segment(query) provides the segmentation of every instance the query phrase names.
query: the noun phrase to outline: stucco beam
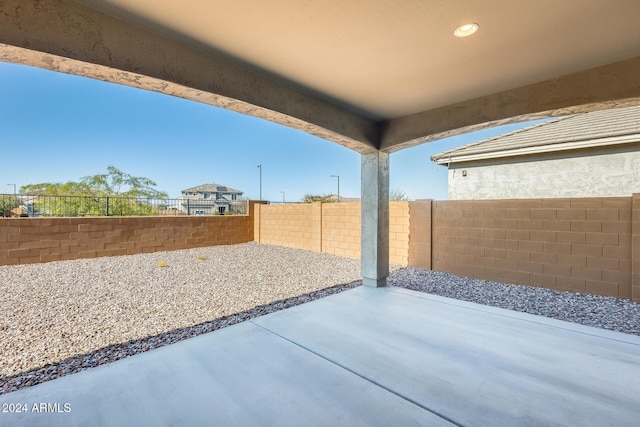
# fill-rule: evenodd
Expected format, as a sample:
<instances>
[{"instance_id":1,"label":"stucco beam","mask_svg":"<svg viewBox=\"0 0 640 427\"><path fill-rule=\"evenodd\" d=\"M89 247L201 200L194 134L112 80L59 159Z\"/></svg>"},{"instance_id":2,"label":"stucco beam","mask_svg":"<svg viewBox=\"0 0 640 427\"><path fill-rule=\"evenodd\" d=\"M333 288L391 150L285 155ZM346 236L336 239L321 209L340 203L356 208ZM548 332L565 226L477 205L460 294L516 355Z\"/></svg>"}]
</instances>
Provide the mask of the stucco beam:
<instances>
[{"instance_id":1,"label":"stucco beam","mask_svg":"<svg viewBox=\"0 0 640 427\"><path fill-rule=\"evenodd\" d=\"M389 153L430 141L498 125L561 115L592 111L620 106L640 105L640 57L631 59L546 81L414 114L386 122L383 127L380 149Z\"/></svg>"},{"instance_id":2,"label":"stucco beam","mask_svg":"<svg viewBox=\"0 0 640 427\"><path fill-rule=\"evenodd\" d=\"M379 126L375 121L336 102L319 97L294 85L265 74L210 51L189 46L181 41L116 18L70 0L42 0L38 1L4 0L0 2L0 60L39 67L164 93L216 106L276 122L329 140L361 153L375 152L378 144Z\"/></svg>"}]
</instances>

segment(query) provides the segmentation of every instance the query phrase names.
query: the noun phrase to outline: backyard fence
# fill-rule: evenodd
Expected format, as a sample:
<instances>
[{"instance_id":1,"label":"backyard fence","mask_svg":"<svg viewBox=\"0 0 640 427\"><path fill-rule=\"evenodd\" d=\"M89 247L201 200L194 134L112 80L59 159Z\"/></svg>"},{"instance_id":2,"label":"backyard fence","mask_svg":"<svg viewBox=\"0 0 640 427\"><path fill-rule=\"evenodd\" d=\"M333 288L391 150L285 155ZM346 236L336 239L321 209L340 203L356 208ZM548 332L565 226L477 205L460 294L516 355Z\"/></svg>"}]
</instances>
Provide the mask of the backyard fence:
<instances>
[{"instance_id":1,"label":"backyard fence","mask_svg":"<svg viewBox=\"0 0 640 427\"><path fill-rule=\"evenodd\" d=\"M205 199L188 198L166 199L140 198L132 198L112 196L73 196L29 195L0 194L0 216L9 217L13 216L30 217L72 217L95 216L148 216L211 215L247 215L247 200Z\"/></svg>"},{"instance_id":2,"label":"backyard fence","mask_svg":"<svg viewBox=\"0 0 640 427\"><path fill-rule=\"evenodd\" d=\"M460 276L509 283L627 298L640 302L640 193L629 197L609 197L534 199L391 202L389 209L389 262L446 272ZM361 257L361 203L311 203L313 204L256 205L254 213L254 239L259 242L339 255L357 259Z\"/></svg>"}]
</instances>

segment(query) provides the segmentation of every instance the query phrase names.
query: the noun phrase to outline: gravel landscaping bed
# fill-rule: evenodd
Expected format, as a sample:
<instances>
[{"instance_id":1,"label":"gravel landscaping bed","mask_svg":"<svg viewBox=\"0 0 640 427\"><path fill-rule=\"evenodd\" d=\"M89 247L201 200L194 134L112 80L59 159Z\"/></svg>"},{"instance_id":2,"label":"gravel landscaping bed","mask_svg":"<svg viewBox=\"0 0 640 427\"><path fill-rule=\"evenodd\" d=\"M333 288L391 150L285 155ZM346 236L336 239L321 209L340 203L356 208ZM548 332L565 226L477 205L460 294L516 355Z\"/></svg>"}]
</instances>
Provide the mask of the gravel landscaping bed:
<instances>
[{"instance_id":1,"label":"gravel landscaping bed","mask_svg":"<svg viewBox=\"0 0 640 427\"><path fill-rule=\"evenodd\" d=\"M125 256L0 267L0 389L3 394L169 344L361 285L359 260L251 242L244 244ZM467 279L440 272L393 266L388 284L419 291L640 335L640 305L627 300Z\"/></svg>"},{"instance_id":2,"label":"gravel landscaping bed","mask_svg":"<svg viewBox=\"0 0 640 427\"><path fill-rule=\"evenodd\" d=\"M580 293L569 292L519 285L512 285L460 277L445 273L408 267L390 274L388 282L391 285L461 300L528 313L630 334L640 335L640 304L624 299Z\"/></svg>"},{"instance_id":3,"label":"gravel landscaping bed","mask_svg":"<svg viewBox=\"0 0 640 427\"><path fill-rule=\"evenodd\" d=\"M322 297L340 290L339 284L348 284L360 278L360 260L250 242L245 244L113 257L0 267L0 394L5 393L207 332L273 311Z\"/></svg>"}]
</instances>

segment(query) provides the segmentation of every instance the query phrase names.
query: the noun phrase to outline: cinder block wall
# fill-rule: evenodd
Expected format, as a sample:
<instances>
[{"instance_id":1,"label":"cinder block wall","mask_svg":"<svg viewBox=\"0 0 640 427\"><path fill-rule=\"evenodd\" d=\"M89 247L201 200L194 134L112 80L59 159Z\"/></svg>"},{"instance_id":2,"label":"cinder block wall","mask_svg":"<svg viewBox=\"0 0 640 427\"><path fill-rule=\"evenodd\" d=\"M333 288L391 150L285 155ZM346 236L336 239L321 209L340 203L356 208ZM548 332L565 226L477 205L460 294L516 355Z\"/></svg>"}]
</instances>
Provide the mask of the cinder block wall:
<instances>
[{"instance_id":1,"label":"cinder block wall","mask_svg":"<svg viewBox=\"0 0 640 427\"><path fill-rule=\"evenodd\" d=\"M256 205L256 211L259 216L259 236L256 240L263 243L320 252L321 244L320 230L321 225L319 212L321 208L321 203L298 204Z\"/></svg>"},{"instance_id":2,"label":"cinder block wall","mask_svg":"<svg viewBox=\"0 0 640 427\"><path fill-rule=\"evenodd\" d=\"M361 210L360 203L322 203L321 217L322 227L322 252L356 259L360 258L361 236Z\"/></svg>"},{"instance_id":3,"label":"cinder block wall","mask_svg":"<svg viewBox=\"0 0 640 427\"><path fill-rule=\"evenodd\" d=\"M244 243L254 240L254 221L252 216L253 206L249 205L250 215L246 216L170 217L150 217L62 218L6 218L0 221L0 265L23 264L96 257L122 255L220 245Z\"/></svg>"},{"instance_id":4,"label":"cinder block wall","mask_svg":"<svg viewBox=\"0 0 640 427\"><path fill-rule=\"evenodd\" d=\"M408 265L420 268L428 269L432 269L432 245L431 241L432 235L432 200L419 200L414 202L409 202L409 229L408 238L409 242L408 257Z\"/></svg>"},{"instance_id":5,"label":"cinder block wall","mask_svg":"<svg viewBox=\"0 0 640 427\"><path fill-rule=\"evenodd\" d=\"M410 202L391 202L389 214L389 253L390 263L404 265L408 265L409 257L410 225Z\"/></svg>"},{"instance_id":6,"label":"cinder block wall","mask_svg":"<svg viewBox=\"0 0 640 427\"><path fill-rule=\"evenodd\" d=\"M433 202L432 234L433 244L432 268L458 275L496 281L628 298L632 297L631 277L632 271L632 197L613 197L609 198L454 201Z\"/></svg>"},{"instance_id":7,"label":"cinder block wall","mask_svg":"<svg viewBox=\"0 0 640 427\"><path fill-rule=\"evenodd\" d=\"M632 197L510 200L392 202L390 208L390 262L437 270L474 278L615 296L640 301L640 194ZM356 258L360 258L360 232L361 212L359 203L266 205L250 202L249 216L84 218L6 218L0 221L0 265L29 263L141 253L256 241Z\"/></svg>"},{"instance_id":8,"label":"cinder block wall","mask_svg":"<svg viewBox=\"0 0 640 427\"><path fill-rule=\"evenodd\" d=\"M461 201L440 201L392 202L390 206L390 262L437 270L474 278L628 298L640 301L640 195L630 197ZM261 230L257 241L324 252L354 258L360 257L360 203L342 203L338 204L321 204L321 209L307 205L261 205L256 230ZM320 242L309 239L309 230L320 235Z\"/></svg>"},{"instance_id":9,"label":"cinder block wall","mask_svg":"<svg viewBox=\"0 0 640 427\"><path fill-rule=\"evenodd\" d=\"M632 299L637 302L640 302L640 194L634 194L632 198L632 213L631 211L632 219L631 225L632 237L632 275L631 279L632 289Z\"/></svg>"},{"instance_id":10,"label":"cinder block wall","mask_svg":"<svg viewBox=\"0 0 640 427\"><path fill-rule=\"evenodd\" d=\"M257 230L256 241L264 243L317 251L356 259L360 258L361 232L361 203L316 203L311 204L259 205L256 209ZM409 239L409 202L392 202L390 208L390 262L402 265L408 265Z\"/></svg>"}]
</instances>

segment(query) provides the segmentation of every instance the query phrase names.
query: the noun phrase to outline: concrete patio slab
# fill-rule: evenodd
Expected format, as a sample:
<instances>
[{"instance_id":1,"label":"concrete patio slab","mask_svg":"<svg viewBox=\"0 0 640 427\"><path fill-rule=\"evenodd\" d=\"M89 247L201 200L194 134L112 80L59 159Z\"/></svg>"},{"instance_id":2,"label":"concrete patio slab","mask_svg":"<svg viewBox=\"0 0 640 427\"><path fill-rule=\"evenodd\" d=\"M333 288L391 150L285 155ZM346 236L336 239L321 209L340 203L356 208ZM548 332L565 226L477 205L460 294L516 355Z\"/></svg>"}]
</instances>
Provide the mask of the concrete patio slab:
<instances>
[{"instance_id":1,"label":"concrete patio slab","mask_svg":"<svg viewBox=\"0 0 640 427\"><path fill-rule=\"evenodd\" d=\"M24 425L332 425L637 425L640 402L640 337L389 287L381 288L361 287L63 378L0 396L0 426ZM15 413L18 406L27 412Z\"/></svg>"},{"instance_id":2,"label":"concrete patio slab","mask_svg":"<svg viewBox=\"0 0 640 427\"><path fill-rule=\"evenodd\" d=\"M640 402L640 337L555 320L396 288L385 288L379 291L359 287L336 298L328 298L309 306L299 307L255 320L257 324L393 392L463 425L638 425Z\"/></svg>"}]
</instances>

